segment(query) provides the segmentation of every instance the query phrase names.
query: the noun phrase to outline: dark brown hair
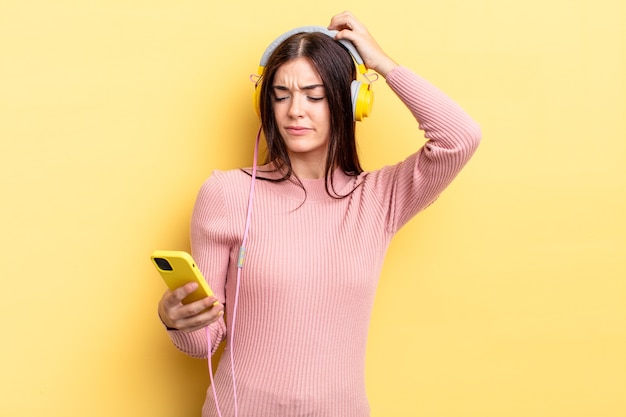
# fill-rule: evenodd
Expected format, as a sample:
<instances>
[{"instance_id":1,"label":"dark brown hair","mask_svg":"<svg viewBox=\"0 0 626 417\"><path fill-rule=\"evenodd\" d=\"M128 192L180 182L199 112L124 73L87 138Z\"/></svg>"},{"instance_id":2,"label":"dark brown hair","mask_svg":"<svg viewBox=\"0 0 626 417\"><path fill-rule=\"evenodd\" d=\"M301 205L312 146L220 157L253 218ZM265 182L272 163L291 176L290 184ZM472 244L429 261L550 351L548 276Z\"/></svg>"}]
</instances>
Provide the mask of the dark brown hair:
<instances>
[{"instance_id":1,"label":"dark brown hair","mask_svg":"<svg viewBox=\"0 0 626 417\"><path fill-rule=\"evenodd\" d=\"M351 92L351 82L356 78L356 70L352 57L346 48L326 34L315 32L294 34L281 43L269 57L261 82L259 102L262 125L267 145L266 163L274 163L283 174L282 180L294 179L298 183L302 185L293 171L285 143L279 132L272 104L274 98L272 88L276 72L284 63L297 58L306 58L318 73L325 88L326 97L330 112L330 133L325 171L325 183L328 194L334 197L342 198L334 191L332 173L335 168L339 168L348 175L357 176L363 171L358 156L355 137L355 123L353 119Z\"/></svg>"}]
</instances>

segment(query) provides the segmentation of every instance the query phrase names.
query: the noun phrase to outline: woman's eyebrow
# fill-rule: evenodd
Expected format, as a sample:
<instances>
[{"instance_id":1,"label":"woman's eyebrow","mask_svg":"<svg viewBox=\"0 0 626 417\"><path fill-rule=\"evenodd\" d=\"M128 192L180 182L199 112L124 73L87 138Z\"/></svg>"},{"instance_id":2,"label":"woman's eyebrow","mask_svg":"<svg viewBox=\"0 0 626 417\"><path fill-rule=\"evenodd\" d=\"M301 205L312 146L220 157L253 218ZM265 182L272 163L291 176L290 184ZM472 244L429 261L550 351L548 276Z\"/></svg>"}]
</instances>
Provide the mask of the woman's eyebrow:
<instances>
[{"instance_id":1,"label":"woman's eyebrow","mask_svg":"<svg viewBox=\"0 0 626 417\"><path fill-rule=\"evenodd\" d=\"M317 88L324 88L324 84L314 84L312 85L304 86L299 89L303 90L307 90L305 91L313 90ZM278 85L274 85L272 88L276 90L285 91L289 91L289 90L286 86Z\"/></svg>"},{"instance_id":2,"label":"woman's eyebrow","mask_svg":"<svg viewBox=\"0 0 626 417\"><path fill-rule=\"evenodd\" d=\"M302 90L312 90L318 88L324 88L324 85L322 84L315 84L311 85L302 87Z\"/></svg>"}]
</instances>

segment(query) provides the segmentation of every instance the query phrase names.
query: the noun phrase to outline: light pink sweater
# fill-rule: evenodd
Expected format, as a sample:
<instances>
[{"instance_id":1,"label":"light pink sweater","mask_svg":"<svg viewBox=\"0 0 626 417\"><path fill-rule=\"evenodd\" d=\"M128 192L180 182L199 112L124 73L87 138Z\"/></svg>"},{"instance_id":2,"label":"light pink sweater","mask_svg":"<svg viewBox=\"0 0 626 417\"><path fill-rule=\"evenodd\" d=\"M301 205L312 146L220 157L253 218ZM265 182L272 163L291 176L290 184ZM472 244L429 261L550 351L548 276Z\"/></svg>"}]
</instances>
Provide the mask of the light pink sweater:
<instances>
[{"instance_id":1,"label":"light pink sweater","mask_svg":"<svg viewBox=\"0 0 626 417\"><path fill-rule=\"evenodd\" d=\"M405 68L399 67L388 74L387 82L415 116L428 141L423 148L396 165L350 177L338 171L334 173L335 188L340 195L356 189L348 198L334 199L326 193L323 180L303 180L307 193L290 181L281 182L257 181L250 234L242 277L236 323L234 351L239 413L240 417L369 417L369 404L366 396L364 367L368 327L377 284L386 251L393 235L417 213L435 200L471 157L480 140L480 128L459 106L433 86ZM245 223L250 177L239 170L214 173L201 188L193 213L191 233L193 255L211 287L226 308L226 323L220 321L211 326L213 352L224 338L228 344L236 282L236 263ZM233 417L233 399L229 349L227 345L215 375L215 383L223 417ZM180 350L194 357L207 357L207 346L204 329L188 334L178 331L169 331L172 341ZM203 417L217 416L212 392L209 388L203 410ZM393 138L380 138L391 143Z\"/></svg>"}]
</instances>

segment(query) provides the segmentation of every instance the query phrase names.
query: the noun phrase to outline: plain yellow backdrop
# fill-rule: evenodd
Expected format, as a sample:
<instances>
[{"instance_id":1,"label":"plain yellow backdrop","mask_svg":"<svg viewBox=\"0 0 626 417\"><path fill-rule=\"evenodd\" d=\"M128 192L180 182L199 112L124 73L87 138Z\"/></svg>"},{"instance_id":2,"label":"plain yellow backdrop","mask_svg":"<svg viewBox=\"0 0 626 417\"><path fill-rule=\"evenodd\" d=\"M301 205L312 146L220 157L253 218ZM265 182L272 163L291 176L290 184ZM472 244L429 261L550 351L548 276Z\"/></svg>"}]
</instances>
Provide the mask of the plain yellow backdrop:
<instances>
[{"instance_id":1,"label":"plain yellow backdrop","mask_svg":"<svg viewBox=\"0 0 626 417\"><path fill-rule=\"evenodd\" d=\"M328 23L332 15L349 8L363 21L390 55L445 90L481 124L484 138L478 153L440 200L401 230L390 248L373 313L367 361L367 386L374 417L622 417L626 415L626 11L623 0L565 0L317 1L307 5L284 0L263 3L189 0L1 1L0 6L0 227L1 279L0 416L198 416L208 382L206 361L189 359L174 349L156 317L156 304L165 287L148 260L153 249L188 249L189 218L198 188L211 171L249 165L258 122L251 105L250 78L266 45L278 35L296 26ZM410 115L381 79L374 84L376 101L371 117L358 125L359 147L367 170L400 160L424 143Z\"/></svg>"}]
</instances>

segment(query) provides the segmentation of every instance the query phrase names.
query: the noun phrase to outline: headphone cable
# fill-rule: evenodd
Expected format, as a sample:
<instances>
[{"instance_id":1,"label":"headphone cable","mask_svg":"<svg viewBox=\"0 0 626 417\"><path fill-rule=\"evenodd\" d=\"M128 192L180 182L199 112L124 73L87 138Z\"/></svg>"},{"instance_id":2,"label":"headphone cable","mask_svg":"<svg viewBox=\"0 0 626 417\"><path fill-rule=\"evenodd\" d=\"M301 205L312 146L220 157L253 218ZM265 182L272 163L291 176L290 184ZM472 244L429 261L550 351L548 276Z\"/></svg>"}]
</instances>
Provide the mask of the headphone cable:
<instances>
[{"instance_id":1,"label":"headphone cable","mask_svg":"<svg viewBox=\"0 0 626 417\"><path fill-rule=\"evenodd\" d=\"M254 149L253 163L245 226L242 242L238 253L236 289L231 324L230 339L229 343L231 364L231 370L233 385L233 393L235 417L238 417L238 404L233 350L236 318L236 314L238 306L241 275L245 259L246 245L248 238L251 220L253 197L254 199L254 189L256 177L258 158L258 151L262 126L260 126L257 132ZM216 407L219 417L222 417L214 384L211 357L211 340L209 326L206 326L206 336L208 348L208 364L212 388Z\"/></svg>"}]
</instances>

